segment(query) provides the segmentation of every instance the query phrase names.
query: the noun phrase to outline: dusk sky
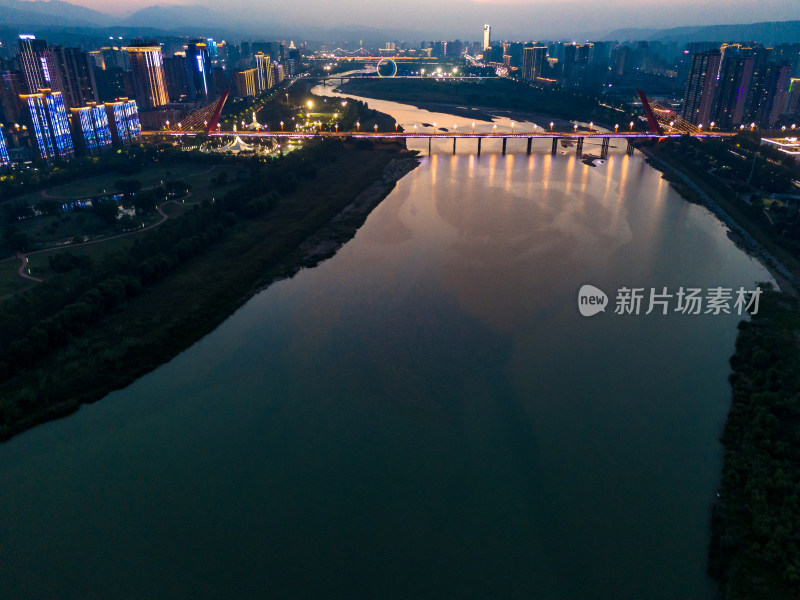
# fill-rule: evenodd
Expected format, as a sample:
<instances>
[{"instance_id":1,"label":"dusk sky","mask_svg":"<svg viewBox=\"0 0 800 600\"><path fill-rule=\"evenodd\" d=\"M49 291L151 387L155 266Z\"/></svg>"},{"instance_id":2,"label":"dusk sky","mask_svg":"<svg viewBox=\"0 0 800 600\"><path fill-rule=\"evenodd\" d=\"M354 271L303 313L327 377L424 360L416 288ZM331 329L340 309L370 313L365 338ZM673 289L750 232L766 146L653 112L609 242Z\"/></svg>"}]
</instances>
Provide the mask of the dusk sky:
<instances>
[{"instance_id":1,"label":"dusk sky","mask_svg":"<svg viewBox=\"0 0 800 600\"><path fill-rule=\"evenodd\" d=\"M535 36L545 33L597 32L630 27L661 28L688 25L725 24L800 19L800 0L729 0L710 2L691 0L407 0L398 3L376 0L216 0L179 0L152 2L140 0L68 0L106 13L125 14L152 5L197 4L228 13L234 18L271 23L275 26L360 26L418 31L477 38L483 23L491 23L498 36L512 35Z\"/></svg>"}]
</instances>

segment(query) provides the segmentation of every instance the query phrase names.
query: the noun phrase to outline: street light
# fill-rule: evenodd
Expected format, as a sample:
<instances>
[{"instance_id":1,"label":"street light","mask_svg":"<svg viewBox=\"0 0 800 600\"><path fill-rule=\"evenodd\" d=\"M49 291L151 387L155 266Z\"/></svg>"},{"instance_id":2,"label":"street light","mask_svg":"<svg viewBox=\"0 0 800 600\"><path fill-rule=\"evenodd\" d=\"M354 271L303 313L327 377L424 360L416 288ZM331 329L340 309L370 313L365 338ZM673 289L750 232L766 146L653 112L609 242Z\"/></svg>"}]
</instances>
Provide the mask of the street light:
<instances>
[{"instance_id":1,"label":"street light","mask_svg":"<svg viewBox=\"0 0 800 600\"><path fill-rule=\"evenodd\" d=\"M715 126L715 122L713 120L710 124L710 131L713 131L713 127Z\"/></svg>"},{"instance_id":2,"label":"street light","mask_svg":"<svg viewBox=\"0 0 800 600\"><path fill-rule=\"evenodd\" d=\"M338 134L338 123L335 124L335 129Z\"/></svg>"},{"instance_id":3,"label":"street light","mask_svg":"<svg viewBox=\"0 0 800 600\"><path fill-rule=\"evenodd\" d=\"M282 120L280 123L281 130L283 131L284 129L284 123Z\"/></svg>"},{"instance_id":4,"label":"street light","mask_svg":"<svg viewBox=\"0 0 800 600\"><path fill-rule=\"evenodd\" d=\"M395 128L396 132L398 131L399 123L396 122L395 124Z\"/></svg>"},{"instance_id":5,"label":"street light","mask_svg":"<svg viewBox=\"0 0 800 600\"><path fill-rule=\"evenodd\" d=\"M594 126L593 122L590 122L589 128L590 134L593 129L593 124Z\"/></svg>"},{"instance_id":6,"label":"street light","mask_svg":"<svg viewBox=\"0 0 800 600\"><path fill-rule=\"evenodd\" d=\"M513 135L514 130L514 126L515 124L512 120L511 125L511 134Z\"/></svg>"},{"instance_id":7,"label":"street light","mask_svg":"<svg viewBox=\"0 0 800 600\"><path fill-rule=\"evenodd\" d=\"M374 126L375 133L377 134L378 130L378 126L376 123Z\"/></svg>"},{"instance_id":8,"label":"street light","mask_svg":"<svg viewBox=\"0 0 800 600\"><path fill-rule=\"evenodd\" d=\"M617 133L618 132L619 124L615 124L615 133Z\"/></svg>"},{"instance_id":9,"label":"street light","mask_svg":"<svg viewBox=\"0 0 800 600\"><path fill-rule=\"evenodd\" d=\"M433 124L433 135L437 135L436 134L437 123L435 121Z\"/></svg>"},{"instance_id":10,"label":"street light","mask_svg":"<svg viewBox=\"0 0 800 600\"><path fill-rule=\"evenodd\" d=\"M496 134L497 126L495 123L493 126L493 134Z\"/></svg>"},{"instance_id":11,"label":"street light","mask_svg":"<svg viewBox=\"0 0 800 600\"><path fill-rule=\"evenodd\" d=\"M313 107L313 103L310 99L307 103L308 108L311 109Z\"/></svg>"},{"instance_id":12,"label":"street light","mask_svg":"<svg viewBox=\"0 0 800 600\"><path fill-rule=\"evenodd\" d=\"M472 132L474 135L475 131L476 123L474 122L472 122Z\"/></svg>"},{"instance_id":13,"label":"street light","mask_svg":"<svg viewBox=\"0 0 800 600\"><path fill-rule=\"evenodd\" d=\"M166 120L166 129L169 130L170 124L169 120ZM18 124L17 127L18 128L19 128Z\"/></svg>"},{"instance_id":14,"label":"street light","mask_svg":"<svg viewBox=\"0 0 800 600\"><path fill-rule=\"evenodd\" d=\"M552 133L554 126L554 122L550 122L550 129Z\"/></svg>"},{"instance_id":15,"label":"street light","mask_svg":"<svg viewBox=\"0 0 800 600\"><path fill-rule=\"evenodd\" d=\"M360 131L360 121L357 121L356 126L357 124L357 130Z\"/></svg>"}]
</instances>

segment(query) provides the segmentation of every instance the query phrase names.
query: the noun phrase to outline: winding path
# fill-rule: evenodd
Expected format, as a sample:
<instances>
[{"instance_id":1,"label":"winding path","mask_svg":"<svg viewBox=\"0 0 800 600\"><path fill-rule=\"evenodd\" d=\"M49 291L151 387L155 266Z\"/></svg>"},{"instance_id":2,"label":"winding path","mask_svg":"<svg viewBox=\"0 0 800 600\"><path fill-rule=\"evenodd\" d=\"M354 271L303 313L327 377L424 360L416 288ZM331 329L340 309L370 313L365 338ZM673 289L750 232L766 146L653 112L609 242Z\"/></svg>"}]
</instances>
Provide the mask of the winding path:
<instances>
[{"instance_id":1,"label":"winding path","mask_svg":"<svg viewBox=\"0 0 800 600\"><path fill-rule=\"evenodd\" d=\"M102 243L130 236L137 235L157 227L164 223L170 217L162 209L168 204L173 203L177 205L179 202L173 199L164 202L157 206L157 210L161 217L159 221L141 229L136 230L105 238L84 242L74 245L53 247L26 253L17 253L15 258L21 260L21 264L18 270L18 274L23 278L37 282L42 282L43 280L26 273L29 261L27 257L31 256L70 248ZM199 204L199 200L195 202L180 202L184 204L192 205ZM184 197L187 198L191 197L191 191Z\"/></svg>"}]
</instances>

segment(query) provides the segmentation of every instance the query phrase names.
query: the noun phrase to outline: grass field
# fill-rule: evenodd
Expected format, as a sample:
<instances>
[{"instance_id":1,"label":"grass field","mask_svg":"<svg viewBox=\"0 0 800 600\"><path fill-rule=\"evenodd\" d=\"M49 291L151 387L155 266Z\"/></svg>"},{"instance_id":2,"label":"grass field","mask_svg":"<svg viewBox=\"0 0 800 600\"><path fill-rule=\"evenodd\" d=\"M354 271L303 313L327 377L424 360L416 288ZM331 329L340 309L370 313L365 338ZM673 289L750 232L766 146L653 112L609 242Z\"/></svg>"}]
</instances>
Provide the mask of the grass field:
<instances>
[{"instance_id":1,"label":"grass field","mask_svg":"<svg viewBox=\"0 0 800 600\"><path fill-rule=\"evenodd\" d=\"M129 176L122 176L117 173L113 173L75 181L56 186L35 194L30 195L26 198L37 202L41 197L64 198L77 198L115 191L114 183L121 179L137 179L142 183L142 189L160 185L164 181L172 179L184 179L194 185L194 178L209 171L213 172L217 167L201 164L184 163L186 164L156 165L145 168L142 172Z\"/></svg>"}]
</instances>

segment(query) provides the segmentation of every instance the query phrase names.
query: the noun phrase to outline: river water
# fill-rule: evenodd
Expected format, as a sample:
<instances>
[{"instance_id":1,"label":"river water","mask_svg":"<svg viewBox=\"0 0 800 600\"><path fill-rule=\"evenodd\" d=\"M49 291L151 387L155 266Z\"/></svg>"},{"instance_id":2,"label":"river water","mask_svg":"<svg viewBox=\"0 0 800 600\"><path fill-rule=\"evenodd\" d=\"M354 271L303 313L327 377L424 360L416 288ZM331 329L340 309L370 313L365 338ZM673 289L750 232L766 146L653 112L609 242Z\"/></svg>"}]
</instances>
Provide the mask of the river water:
<instances>
[{"instance_id":1,"label":"river water","mask_svg":"<svg viewBox=\"0 0 800 600\"><path fill-rule=\"evenodd\" d=\"M707 210L684 202L638 154L628 158L619 147L598 167L586 166L570 150L550 155L548 142L537 142L528 157L524 141L510 143L508 157L486 142L479 159L465 141L456 156L444 141L375 209L357 235L333 259L262 291L209 335L164 366L71 417L40 426L0 446L0 598L517 598L594 600L711 598L715 589L705 574L709 516L721 465L720 434L729 401L728 360L734 349L737 315L614 315L614 295L619 287L751 287L771 276L727 239L725 229ZM465 120L386 102L369 102L407 127L435 121L470 126ZM576 292L589 282L611 295L611 308L591 318L579 316Z\"/></svg>"}]
</instances>

